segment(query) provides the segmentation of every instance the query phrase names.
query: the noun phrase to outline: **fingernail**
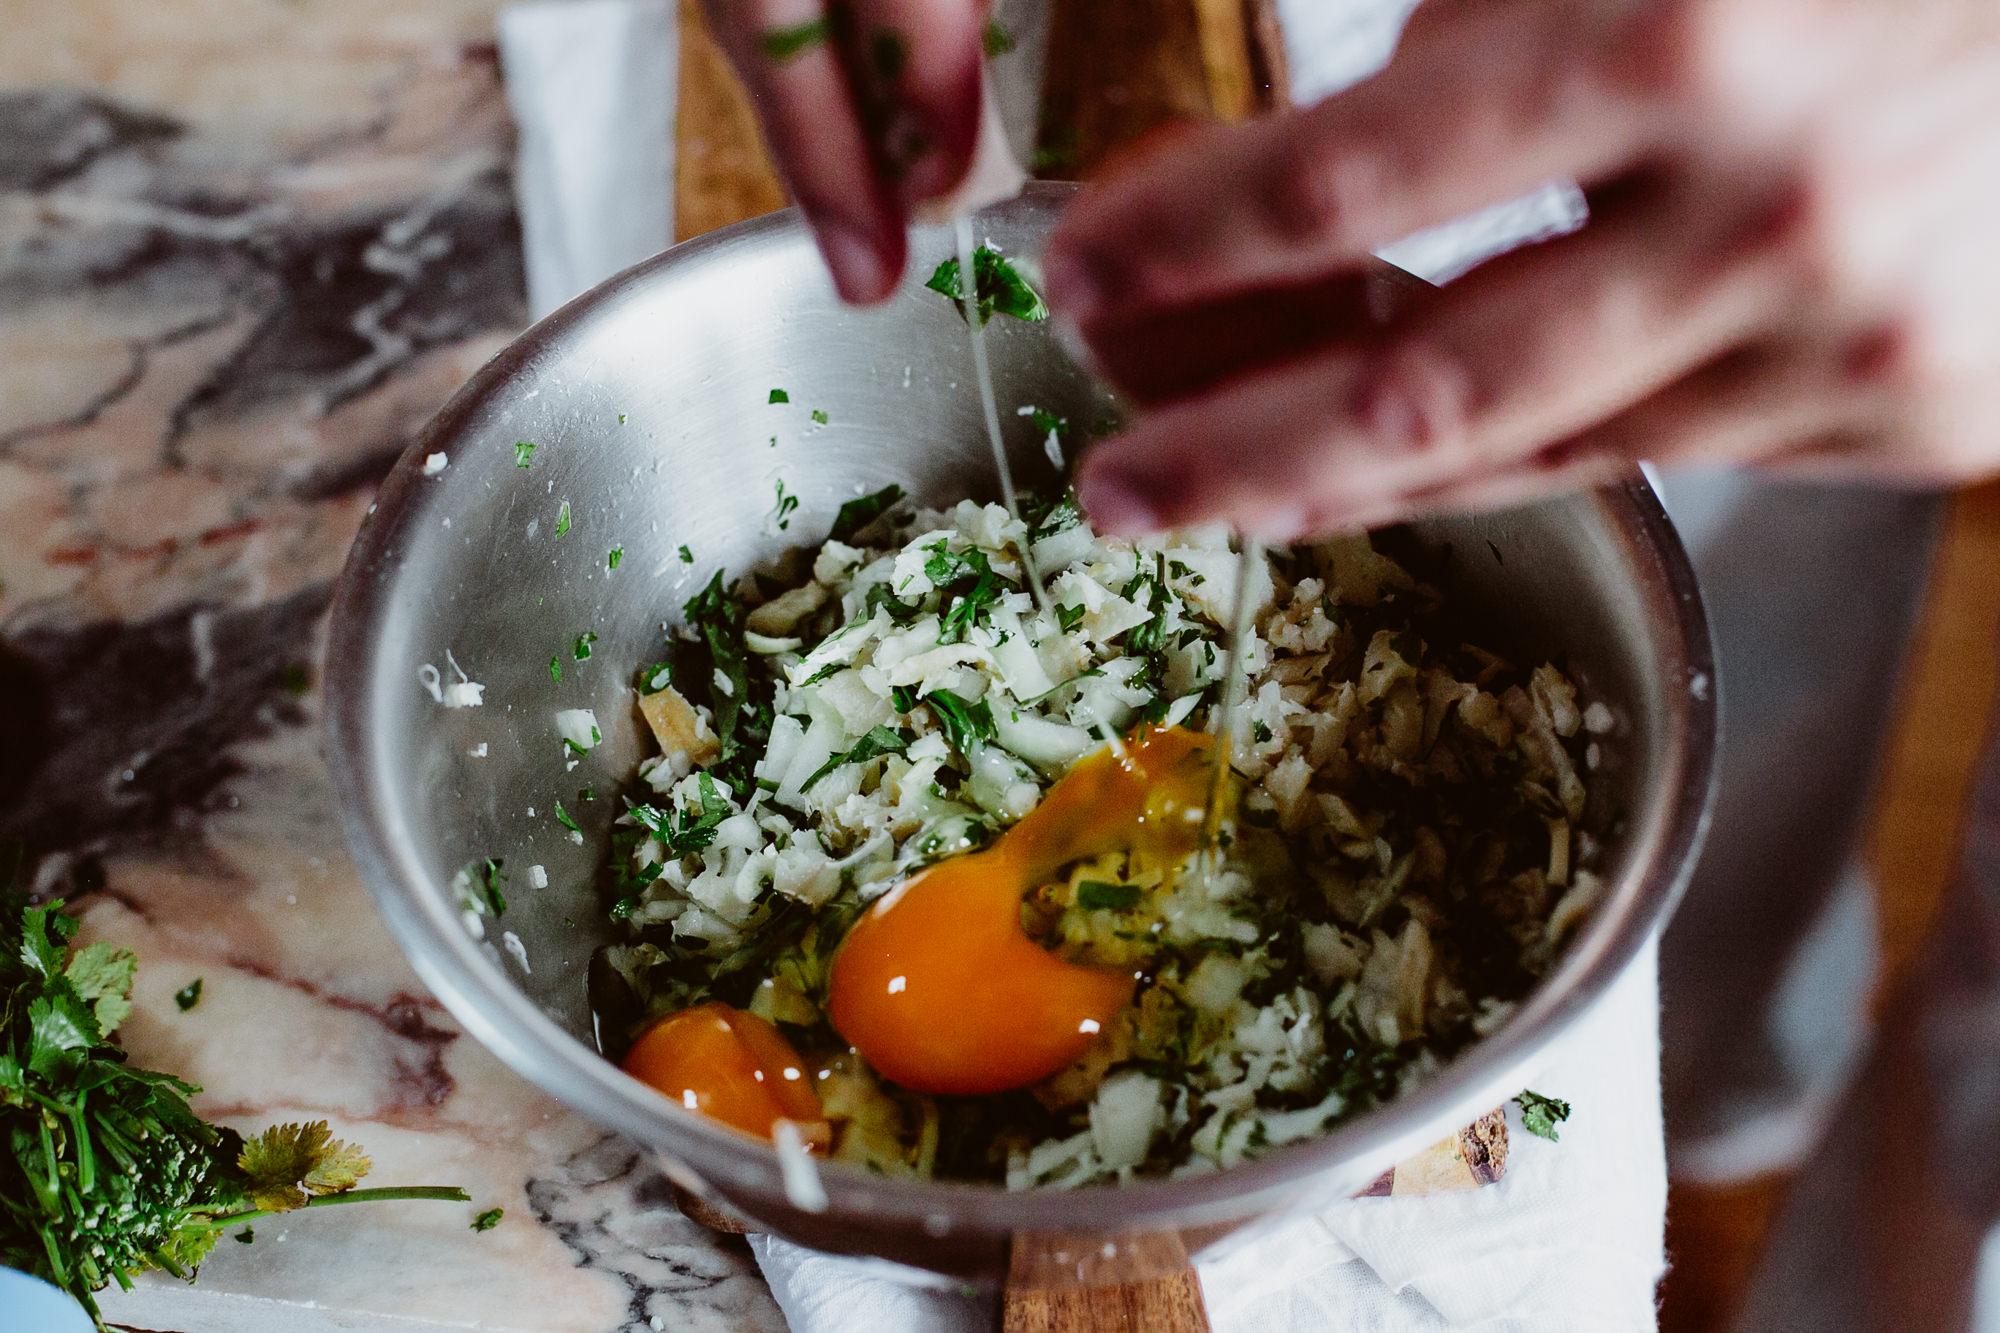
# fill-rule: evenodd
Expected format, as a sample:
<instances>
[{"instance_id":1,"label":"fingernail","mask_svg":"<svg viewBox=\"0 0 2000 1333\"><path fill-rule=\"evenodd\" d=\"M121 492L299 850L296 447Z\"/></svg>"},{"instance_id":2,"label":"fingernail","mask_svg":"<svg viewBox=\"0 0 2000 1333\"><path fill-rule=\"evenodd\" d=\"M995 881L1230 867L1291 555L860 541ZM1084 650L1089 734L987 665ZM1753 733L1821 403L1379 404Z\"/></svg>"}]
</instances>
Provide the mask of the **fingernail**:
<instances>
[{"instance_id":1,"label":"fingernail","mask_svg":"<svg viewBox=\"0 0 2000 1333\"><path fill-rule=\"evenodd\" d=\"M842 299L850 303L869 304L885 299L890 293L894 282L877 248L858 230L841 223L827 223L817 227L817 241Z\"/></svg>"},{"instance_id":2,"label":"fingernail","mask_svg":"<svg viewBox=\"0 0 2000 1333\"><path fill-rule=\"evenodd\" d=\"M1086 466L1078 484L1079 499L1094 528L1104 533L1135 536L1159 532L1165 525L1161 509L1162 497L1156 479L1135 473L1117 464L1102 464L1094 467Z\"/></svg>"}]
</instances>

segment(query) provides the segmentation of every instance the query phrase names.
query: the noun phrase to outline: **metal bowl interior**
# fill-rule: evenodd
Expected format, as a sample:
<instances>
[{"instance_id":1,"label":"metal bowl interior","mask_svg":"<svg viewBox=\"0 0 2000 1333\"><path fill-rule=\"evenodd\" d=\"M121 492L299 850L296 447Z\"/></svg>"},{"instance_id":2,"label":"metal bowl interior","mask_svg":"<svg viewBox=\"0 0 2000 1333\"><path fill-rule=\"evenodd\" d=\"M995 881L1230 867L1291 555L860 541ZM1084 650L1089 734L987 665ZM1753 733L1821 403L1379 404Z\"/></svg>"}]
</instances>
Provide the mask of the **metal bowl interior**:
<instances>
[{"instance_id":1,"label":"metal bowl interior","mask_svg":"<svg viewBox=\"0 0 2000 1333\"><path fill-rule=\"evenodd\" d=\"M661 652L662 626L718 566L734 574L821 535L840 502L893 481L931 504L994 493L963 323L947 301L914 285L877 310L841 306L795 216L780 213L683 245L604 284L530 330L460 391L393 471L357 541L338 589L329 655L330 755L356 860L387 921L422 977L472 1034L518 1071L584 1115L653 1149L675 1180L811 1245L987 1276L1010 1233L1181 1229L1199 1238L1351 1192L1402 1155L1437 1140L1518 1090L1546 1045L1600 996L1665 917L1689 870L1709 800L1714 719L1708 634L1685 556L1654 496L1640 481L1508 512L1423 524L1419 536L1450 549L1448 588L1524 651L1558 656L1620 719L1592 797L1609 844L1610 894L1516 1017L1410 1096L1315 1139L1212 1176L1061 1193L891 1181L830 1165L822 1171L830 1208L810 1214L788 1204L774 1153L671 1104L597 1055L584 981L591 952L611 937L595 884L618 788L645 752L628 682ZM1021 406L1041 406L1082 424L1110 405L1042 326L996 321L990 346L1014 468L1030 485L1055 478ZM1068 193L1046 185L981 217L982 232L1010 254L1034 253ZM489 856L506 862L508 911L484 941L469 933L451 881L465 865ZM425 664L485 686L482 707L442 708L419 681ZM593 708L605 741L572 765L552 715ZM919 273L950 253L949 232L933 229L913 241ZM502 927L519 941L529 967L495 944ZM774 526L780 484L800 505ZM558 800L582 829L580 841L556 817ZM537 445L529 467L516 466L519 441ZM528 865L546 867L547 888L530 887Z\"/></svg>"}]
</instances>

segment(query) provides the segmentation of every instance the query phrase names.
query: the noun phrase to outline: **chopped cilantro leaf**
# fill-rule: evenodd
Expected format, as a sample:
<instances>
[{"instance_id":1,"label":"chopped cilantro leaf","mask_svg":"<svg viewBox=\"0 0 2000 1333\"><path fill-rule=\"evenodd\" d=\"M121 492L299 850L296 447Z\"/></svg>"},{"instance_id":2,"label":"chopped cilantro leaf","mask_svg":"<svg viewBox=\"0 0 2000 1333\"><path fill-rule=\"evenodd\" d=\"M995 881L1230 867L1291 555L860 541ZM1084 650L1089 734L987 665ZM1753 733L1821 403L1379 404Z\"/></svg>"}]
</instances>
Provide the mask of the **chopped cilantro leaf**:
<instances>
[{"instance_id":1,"label":"chopped cilantro leaf","mask_svg":"<svg viewBox=\"0 0 2000 1333\"><path fill-rule=\"evenodd\" d=\"M692 564L694 561L694 557L689 546L685 544L681 544L678 549L678 555L680 560L684 563Z\"/></svg>"},{"instance_id":2,"label":"chopped cilantro leaf","mask_svg":"<svg viewBox=\"0 0 2000 1333\"><path fill-rule=\"evenodd\" d=\"M1261 744L1268 742L1272 736L1271 730L1267 724L1259 720L1253 723L1252 730L1253 739L1256 743Z\"/></svg>"},{"instance_id":3,"label":"chopped cilantro leaf","mask_svg":"<svg viewBox=\"0 0 2000 1333\"><path fill-rule=\"evenodd\" d=\"M514 444L517 468L526 469L531 466L531 460L537 446L531 442L519 441Z\"/></svg>"},{"instance_id":4,"label":"chopped cilantro leaf","mask_svg":"<svg viewBox=\"0 0 2000 1333\"><path fill-rule=\"evenodd\" d=\"M729 808L713 779L705 771L698 776L699 812L687 812L647 805L634 805L629 812L633 818L664 844L670 857L678 858L706 848L714 841L716 830L729 813Z\"/></svg>"},{"instance_id":5,"label":"chopped cilantro leaf","mask_svg":"<svg viewBox=\"0 0 2000 1333\"><path fill-rule=\"evenodd\" d=\"M1110 882L1085 880L1077 884L1077 903L1088 910L1125 910L1137 905L1141 890L1135 885Z\"/></svg>"},{"instance_id":6,"label":"chopped cilantro leaf","mask_svg":"<svg viewBox=\"0 0 2000 1333\"><path fill-rule=\"evenodd\" d=\"M996 312L1033 323L1049 318L1049 310L1039 293L1023 278L1011 262L990 246L982 245L974 253L976 311L982 326ZM948 297L963 314L964 301L959 259L953 257L942 262L924 286Z\"/></svg>"},{"instance_id":7,"label":"chopped cilantro leaf","mask_svg":"<svg viewBox=\"0 0 2000 1333\"><path fill-rule=\"evenodd\" d=\"M774 511L770 517L780 531L788 529L790 520L789 515L799 508L799 502L796 496L788 493L782 479L778 479L775 484L776 498Z\"/></svg>"},{"instance_id":8,"label":"chopped cilantro leaf","mask_svg":"<svg viewBox=\"0 0 2000 1333\"><path fill-rule=\"evenodd\" d=\"M198 977L174 994L174 1000L180 1011L185 1012L195 1007L201 998L203 987L203 979Z\"/></svg>"},{"instance_id":9,"label":"chopped cilantro leaf","mask_svg":"<svg viewBox=\"0 0 2000 1333\"><path fill-rule=\"evenodd\" d=\"M1521 1110L1523 1127L1529 1132L1551 1141L1559 1141L1559 1132L1555 1126L1569 1118L1571 1111L1570 1103L1525 1090L1513 1100Z\"/></svg>"},{"instance_id":10,"label":"chopped cilantro leaf","mask_svg":"<svg viewBox=\"0 0 2000 1333\"><path fill-rule=\"evenodd\" d=\"M829 423L829 415L823 409L813 409L810 414L812 420L817 424L824 425Z\"/></svg>"},{"instance_id":11,"label":"chopped cilantro leaf","mask_svg":"<svg viewBox=\"0 0 2000 1333\"><path fill-rule=\"evenodd\" d=\"M967 632L1004 593L1008 585L992 567L984 550L972 547L963 553L952 553L939 540L925 566L926 574L940 592L940 643L962 643Z\"/></svg>"},{"instance_id":12,"label":"chopped cilantro leaf","mask_svg":"<svg viewBox=\"0 0 2000 1333\"><path fill-rule=\"evenodd\" d=\"M970 756L980 743L992 741L996 734L990 705L986 700L968 701L948 691L940 690L924 696L922 701L930 706L949 743L962 755Z\"/></svg>"},{"instance_id":13,"label":"chopped cilantro leaf","mask_svg":"<svg viewBox=\"0 0 2000 1333\"><path fill-rule=\"evenodd\" d=\"M491 858L483 860L481 871L474 877L474 886L482 892L484 903L494 917L502 916L506 910L506 901L499 884L508 878L502 871L503 861Z\"/></svg>"},{"instance_id":14,"label":"chopped cilantro leaf","mask_svg":"<svg viewBox=\"0 0 2000 1333\"><path fill-rule=\"evenodd\" d=\"M554 535L559 538L567 533L571 527L571 516L569 503L566 499L560 506L558 520Z\"/></svg>"},{"instance_id":15,"label":"chopped cilantro leaf","mask_svg":"<svg viewBox=\"0 0 2000 1333\"><path fill-rule=\"evenodd\" d=\"M747 789L750 769L768 737L771 718L768 686L753 695L749 653L744 641L744 608L725 590L722 571L718 570L704 590L686 603L685 615L709 661L684 674L677 667L675 679L708 684L712 705L721 754L713 768L732 785Z\"/></svg>"},{"instance_id":16,"label":"chopped cilantro leaf","mask_svg":"<svg viewBox=\"0 0 2000 1333\"><path fill-rule=\"evenodd\" d=\"M486 1232L497 1226L504 1216L504 1209L496 1207L484 1211L475 1216L470 1224L470 1228L476 1232Z\"/></svg>"},{"instance_id":17,"label":"chopped cilantro leaf","mask_svg":"<svg viewBox=\"0 0 2000 1333\"><path fill-rule=\"evenodd\" d=\"M1165 557L1163 552L1156 557L1156 567L1153 573L1136 577L1123 594L1130 599L1146 584L1152 587L1145 606L1152 613L1151 618L1127 631L1124 636L1125 647L1134 654L1155 654L1163 647L1169 591L1166 580Z\"/></svg>"},{"instance_id":18,"label":"chopped cilantro leaf","mask_svg":"<svg viewBox=\"0 0 2000 1333\"><path fill-rule=\"evenodd\" d=\"M551 657L549 669L552 680L559 683L562 678L562 671L559 653Z\"/></svg>"},{"instance_id":19,"label":"chopped cilantro leaf","mask_svg":"<svg viewBox=\"0 0 2000 1333\"><path fill-rule=\"evenodd\" d=\"M790 402L789 392L781 388L774 388L770 390L768 404L784 404Z\"/></svg>"},{"instance_id":20,"label":"chopped cilantro leaf","mask_svg":"<svg viewBox=\"0 0 2000 1333\"><path fill-rule=\"evenodd\" d=\"M555 815L559 823L574 832L582 833L581 829L574 819L564 808L561 802L557 800L554 806Z\"/></svg>"},{"instance_id":21,"label":"chopped cilantro leaf","mask_svg":"<svg viewBox=\"0 0 2000 1333\"><path fill-rule=\"evenodd\" d=\"M887 582L871 585L863 607L863 617L872 616L876 609L885 609L893 622L905 624L918 618L922 613L922 604L904 602L893 595Z\"/></svg>"},{"instance_id":22,"label":"chopped cilantro leaf","mask_svg":"<svg viewBox=\"0 0 2000 1333\"><path fill-rule=\"evenodd\" d=\"M591 645L599 639L595 633L587 631L576 639L574 650L574 658L579 661L590 659L592 653Z\"/></svg>"},{"instance_id":23,"label":"chopped cilantro leaf","mask_svg":"<svg viewBox=\"0 0 2000 1333\"><path fill-rule=\"evenodd\" d=\"M775 62L788 61L828 41L831 35L830 25L823 16L794 25L770 28L760 33L759 44L766 57Z\"/></svg>"},{"instance_id":24,"label":"chopped cilantro leaf","mask_svg":"<svg viewBox=\"0 0 2000 1333\"><path fill-rule=\"evenodd\" d=\"M904 491L900 486L892 483L873 493L845 502L838 510L828 539L847 543L904 497Z\"/></svg>"},{"instance_id":25,"label":"chopped cilantro leaf","mask_svg":"<svg viewBox=\"0 0 2000 1333\"><path fill-rule=\"evenodd\" d=\"M607 556L607 565L609 570L616 570L622 561L624 553L624 548L621 546L611 549Z\"/></svg>"},{"instance_id":26,"label":"chopped cilantro leaf","mask_svg":"<svg viewBox=\"0 0 2000 1333\"><path fill-rule=\"evenodd\" d=\"M1057 604L1054 610L1061 631L1067 633L1076 629L1081 625L1087 610L1081 606L1069 606Z\"/></svg>"},{"instance_id":27,"label":"chopped cilantro leaf","mask_svg":"<svg viewBox=\"0 0 2000 1333\"><path fill-rule=\"evenodd\" d=\"M886 755L906 753L908 747L916 738L915 733L907 729L896 730L880 724L862 736L853 747L832 757L801 784L801 791L808 790L827 774L845 765L863 763Z\"/></svg>"}]
</instances>

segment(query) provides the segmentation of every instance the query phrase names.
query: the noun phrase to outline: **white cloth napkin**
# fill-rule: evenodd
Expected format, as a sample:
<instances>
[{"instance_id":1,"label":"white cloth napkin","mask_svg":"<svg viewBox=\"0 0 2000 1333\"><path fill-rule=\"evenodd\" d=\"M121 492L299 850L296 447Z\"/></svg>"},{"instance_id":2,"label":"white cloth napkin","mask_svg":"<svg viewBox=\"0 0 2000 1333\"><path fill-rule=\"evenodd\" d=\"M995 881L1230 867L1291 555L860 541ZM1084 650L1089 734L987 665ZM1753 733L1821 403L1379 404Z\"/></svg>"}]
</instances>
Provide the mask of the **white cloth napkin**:
<instances>
[{"instance_id":1,"label":"white cloth napkin","mask_svg":"<svg viewBox=\"0 0 2000 1333\"><path fill-rule=\"evenodd\" d=\"M1662 1271L1666 1180L1659 1098L1657 957L1651 948L1601 1005L1551 1052L1534 1090L1570 1101L1576 1110L1558 1145L1530 1137L1511 1113L1509 1172L1498 1185L1453 1196L1348 1201L1200 1266L1205 1296L1217 1333L1424 1333L1445 1328L1527 1333L1623 1333L1654 1328L1654 1288ZM517 177L533 311L537 316L671 242L675 13L666 0L540 0L503 11L499 30L509 98L521 130ZM985 1333L989 1312L946 1285L882 1263L819 1254L761 1235L752 1246L795 1333ZM1308 101L1366 76L1386 61L1413 0L1279 0L1297 100ZM1384 249L1384 257L1437 282L1513 245L1575 228L1584 216L1575 187L1559 183ZM1038 31L1033 0L1007 0L1014 31Z\"/></svg>"},{"instance_id":2,"label":"white cloth napkin","mask_svg":"<svg viewBox=\"0 0 2000 1333\"><path fill-rule=\"evenodd\" d=\"M537 320L576 295L670 245L673 237L674 134L678 68L677 13L669 0L540 0L507 8L499 14L497 32L507 97L517 125L516 198L522 221L530 313Z\"/></svg>"},{"instance_id":3,"label":"white cloth napkin","mask_svg":"<svg viewBox=\"0 0 2000 1333\"><path fill-rule=\"evenodd\" d=\"M1666 1183L1659 1095L1656 949L1651 946L1600 1005L1552 1050L1533 1088L1571 1103L1574 1112L1554 1144L1528 1135L1510 1106L1510 1156L1503 1181L1480 1190L1421 1198L1355 1199L1295 1223L1197 1269L1216 1333L1411 1333L1471 1329L1501 1333L1624 1333L1655 1328L1655 1287L1664 1270L1663 1229ZM987 1309L947 1288L912 1286L907 1269L891 1276L880 1265L822 1255L767 1235L750 1241L794 1333L984 1333Z\"/></svg>"}]
</instances>

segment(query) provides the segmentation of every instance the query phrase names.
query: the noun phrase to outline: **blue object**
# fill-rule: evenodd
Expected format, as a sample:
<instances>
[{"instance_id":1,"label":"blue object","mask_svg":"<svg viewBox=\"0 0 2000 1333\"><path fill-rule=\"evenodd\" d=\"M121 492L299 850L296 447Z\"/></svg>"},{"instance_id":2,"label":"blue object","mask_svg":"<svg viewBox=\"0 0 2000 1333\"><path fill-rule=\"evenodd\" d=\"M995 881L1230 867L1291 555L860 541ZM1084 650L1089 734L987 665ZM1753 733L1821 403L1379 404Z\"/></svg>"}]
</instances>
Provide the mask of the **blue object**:
<instances>
[{"instance_id":1,"label":"blue object","mask_svg":"<svg viewBox=\"0 0 2000 1333\"><path fill-rule=\"evenodd\" d=\"M38 1279L16 1270L0 1267L0 1331L7 1333L94 1333L94 1323L78 1303L66 1293Z\"/></svg>"}]
</instances>

